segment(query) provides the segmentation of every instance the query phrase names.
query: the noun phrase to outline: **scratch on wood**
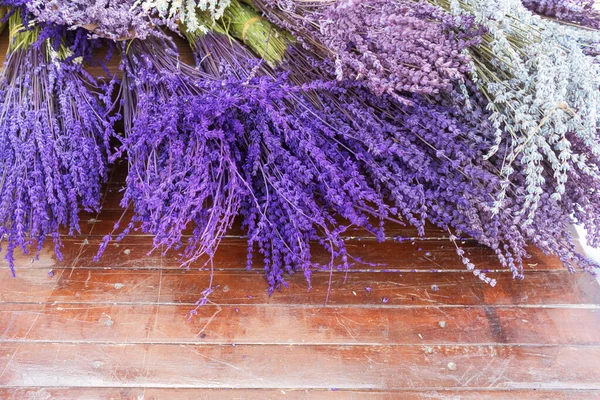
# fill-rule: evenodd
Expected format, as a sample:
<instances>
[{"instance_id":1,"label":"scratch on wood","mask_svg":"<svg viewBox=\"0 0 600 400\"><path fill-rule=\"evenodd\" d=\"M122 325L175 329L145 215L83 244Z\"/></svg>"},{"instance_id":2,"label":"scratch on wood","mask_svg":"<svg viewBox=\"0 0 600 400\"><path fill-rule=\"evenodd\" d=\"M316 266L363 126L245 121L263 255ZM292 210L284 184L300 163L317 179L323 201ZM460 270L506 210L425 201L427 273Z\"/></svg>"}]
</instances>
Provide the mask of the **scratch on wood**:
<instances>
[{"instance_id":1,"label":"scratch on wood","mask_svg":"<svg viewBox=\"0 0 600 400\"><path fill-rule=\"evenodd\" d=\"M201 329L197 334L197 336L200 336L207 328L217 315L222 311L222 307L218 304L215 303L211 301L208 301L208 303L212 304L216 306L217 306L217 310L212 315Z\"/></svg>"},{"instance_id":2,"label":"scratch on wood","mask_svg":"<svg viewBox=\"0 0 600 400\"><path fill-rule=\"evenodd\" d=\"M345 330L355 342L359 342L358 341L347 326L342 322L340 320L336 314L336 320L340 326L342 326Z\"/></svg>"},{"instance_id":3,"label":"scratch on wood","mask_svg":"<svg viewBox=\"0 0 600 400\"><path fill-rule=\"evenodd\" d=\"M204 354L202 354L198 352L192 348L186 345L182 345L180 346L210 361L227 366L236 370L240 370L240 368L234 365L221 360L210 357Z\"/></svg>"}]
</instances>

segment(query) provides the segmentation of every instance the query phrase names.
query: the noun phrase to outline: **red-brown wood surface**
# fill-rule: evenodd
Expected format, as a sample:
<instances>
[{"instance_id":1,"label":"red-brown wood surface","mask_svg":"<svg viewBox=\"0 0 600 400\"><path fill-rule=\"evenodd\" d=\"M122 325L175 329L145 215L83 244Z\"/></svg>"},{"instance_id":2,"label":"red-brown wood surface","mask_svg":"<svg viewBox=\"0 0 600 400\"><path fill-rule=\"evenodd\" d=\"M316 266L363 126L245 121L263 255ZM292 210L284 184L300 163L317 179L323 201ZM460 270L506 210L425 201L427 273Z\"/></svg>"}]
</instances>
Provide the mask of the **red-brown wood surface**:
<instances>
[{"instance_id":1,"label":"red-brown wood surface","mask_svg":"<svg viewBox=\"0 0 600 400\"><path fill-rule=\"evenodd\" d=\"M188 316L209 281L209 272L200 262L187 271L179 269L177 254L152 251L151 237L136 233L117 244L112 243L99 263L92 261L100 241L124 212L118 204L125 171L123 166L116 168L107 184L103 213L83 215L82 235L64 240L63 261L57 260L49 245L34 262L31 255L17 256L17 278L12 278L5 262L0 260L0 399L185 399L206 398L239 399L430 399L434 398L489 399L600 399L600 286L594 276L566 271L559 261L532 248L524 281L516 281L498 265L493 252L467 239L460 243L470 258L499 282L493 289L465 271L445 233L429 227L424 238L378 243L359 230L350 231L347 246L358 260L349 273L333 272L328 304L324 305L330 278L329 272L314 272L311 291L301 274L289 278L289 286L269 296L258 260L253 270L246 270L246 246L239 227L232 229L215 257L214 292L192 318ZM417 234L411 227L389 227L394 234L411 237ZM315 260L327 261L327 253L316 248ZM184 50L184 59L190 61L190 54Z\"/></svg>"}]
</instances>

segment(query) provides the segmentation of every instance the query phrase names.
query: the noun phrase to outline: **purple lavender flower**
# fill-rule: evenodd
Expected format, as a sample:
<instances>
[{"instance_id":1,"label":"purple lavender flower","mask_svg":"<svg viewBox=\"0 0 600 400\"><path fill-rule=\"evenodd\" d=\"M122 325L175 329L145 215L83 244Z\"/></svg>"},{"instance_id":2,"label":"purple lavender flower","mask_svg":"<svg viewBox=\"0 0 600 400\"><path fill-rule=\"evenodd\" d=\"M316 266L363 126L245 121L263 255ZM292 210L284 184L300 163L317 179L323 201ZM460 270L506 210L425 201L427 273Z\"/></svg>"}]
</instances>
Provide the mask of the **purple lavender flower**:
<instances>
[{"instance_id":1,"label":"purple lavender flower","mask_svg":"<svg viewBox=\"0 0 600 400\"><path fill-rule=\"evenodd\" d=\"M369 217L384 215L388 208L360 170L359 156L345 146L339 133L309 99L310 94L329 86L320 82L298 86L289 83L286 75L244 74L223 62L216 70L201 63L200 71L179 63L177 56L163 39L150 38L145 41L135 40L124 47L124 108L126 135L120 150L128 154L129 170L123 205L133 205L135 216L124 232L137 226L155 236L155 245L170 248L186 247L183 254L186 266L204 254L211 256L235 216L239 214L248 233L249 267L255 246L261 254L271 290L285 283L284 274L300 271L310 278L311 248L316 243L324 247L347 269L348 264L345 246L341 236L348 223L372 229ZM193 234L185 241L183 234L188 227Z\"/></svg>"},{"instance_id":2,"label":"purple lavender flower","mask_svg":"<svg viewBox=\"0 0 600 400\"><path fill-rule=\"evenodd\" d=\"M203 253L211 254L236 215L244 194L247 190L237 170L237 162L241 156L234 146L238 130L235 120L229 120L228 111L243 102L242 92L227 91L228 82L211 80L178 60L175 50L164 38L150 37L144 41L137 39L123 46L123 108L125 127L125 136L115 158L126 152L128 160L129 173L122 203L124 207L133 206L135 217L125 229L126 234L137 222L143 231L155 234L155 245L164 245L166 249L182 246L184 230L194 224L194 234L189 240L187 254L190 262Z\"/></svg>"}]
</instances>

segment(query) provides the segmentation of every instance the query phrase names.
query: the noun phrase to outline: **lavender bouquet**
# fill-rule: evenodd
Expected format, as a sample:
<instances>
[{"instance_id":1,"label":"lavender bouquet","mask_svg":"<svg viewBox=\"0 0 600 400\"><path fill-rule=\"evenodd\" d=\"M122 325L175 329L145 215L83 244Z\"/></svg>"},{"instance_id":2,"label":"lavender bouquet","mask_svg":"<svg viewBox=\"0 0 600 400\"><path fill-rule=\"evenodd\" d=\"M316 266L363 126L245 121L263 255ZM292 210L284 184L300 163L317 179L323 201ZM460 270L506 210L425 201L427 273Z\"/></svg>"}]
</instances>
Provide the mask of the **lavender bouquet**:
<instances>
[{"instance_id":1,"label":"lavender bouquet","mask_svg":"<svg viewBox=\"0 0 600 400\"><path fill-rule=\"evenodd\" d=\"M271 290L285 283L285 275L301 271L309 279L313 268L348 268L351 261L341 236L350 226L363 227L381 241L386 239L385 224L410 223L423 235L428 223L447 231L466 267L485 282L494 283L466 257L455 238L466 235L495 250L500 263L520 278L530 244L560 257L567 267L592 271L596 265L576 252L567 226L584 222L592 245L600 245L600 166L599 127L600 36L590 2L568 1L408 0L363 2L347 0L249 0L97 2L87 14L79 0L23 1L36 20L90 30L88 41L99 35L120 41L123 77L120 95L125 128L112 159L125 157L129 168L122 206L133 211L132 219L106 237L105 244L138 228L154 237L155 250L180 249L183 265L189 266L202 259L210 261L223 236L238 218L248 239L248 267L258 250ZM196 55L197 67L183 64L168 36L168 29L186 37ZM114 122L104 112L98 121L104 150ZM320 245L332 254L329 264L315 265L311 249ZM63 226L67 221L57 213L46 219ZM89 198L77 197L74 204L90 208ZM23 234L9 237L9 247L17 244ZM54 57L62 63L73 64L74 57ZM39 238L57 231L35 229ZM71 208L67 225L77 220ZM103 164L85 170L97 174ZM77 187L69 181L60 188Z\"/></svg>"}]
</instances>

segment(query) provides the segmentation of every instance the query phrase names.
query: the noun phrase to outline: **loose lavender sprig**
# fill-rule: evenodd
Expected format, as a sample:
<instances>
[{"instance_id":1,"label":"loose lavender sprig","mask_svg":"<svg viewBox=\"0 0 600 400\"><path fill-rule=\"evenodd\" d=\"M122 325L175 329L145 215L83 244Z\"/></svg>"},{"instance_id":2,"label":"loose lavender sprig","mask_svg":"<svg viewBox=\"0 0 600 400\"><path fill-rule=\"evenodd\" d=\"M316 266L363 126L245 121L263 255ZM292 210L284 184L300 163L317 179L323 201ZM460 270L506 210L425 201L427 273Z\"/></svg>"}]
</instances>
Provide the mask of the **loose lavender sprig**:
<instances>
[{"instance_id":1,"label":"loose lavender sprig","mask_svg":"<svg viewBox=\"0 0 600 400\"><path fill-rule=\"evenodd\" d=\"M98 211L100 205L101 185L106 173L106 158L108 138L112 135L112 121L107 115L110 102L110 91L103 87L83 71L77 60L66 58L68 50L64 47L55 52L48 39L38 43L38 28L25 29L22 24L21 14L18 10L9 18L10 46L0 79L0 149L0 240L5 242L6 258L14 274L14 252L18 247L27 253L34 244L39 252L48 235L54 240L56 254L60 258L60 231L63 226L67 234L79 232L79 211Z\"/></svg>"}]
</instances>

